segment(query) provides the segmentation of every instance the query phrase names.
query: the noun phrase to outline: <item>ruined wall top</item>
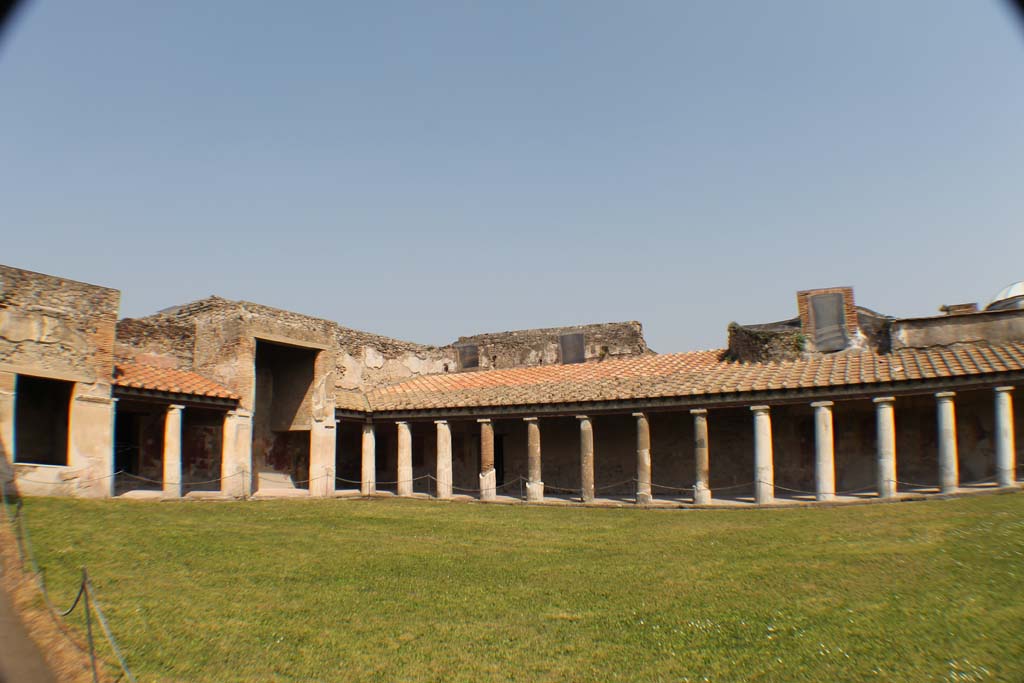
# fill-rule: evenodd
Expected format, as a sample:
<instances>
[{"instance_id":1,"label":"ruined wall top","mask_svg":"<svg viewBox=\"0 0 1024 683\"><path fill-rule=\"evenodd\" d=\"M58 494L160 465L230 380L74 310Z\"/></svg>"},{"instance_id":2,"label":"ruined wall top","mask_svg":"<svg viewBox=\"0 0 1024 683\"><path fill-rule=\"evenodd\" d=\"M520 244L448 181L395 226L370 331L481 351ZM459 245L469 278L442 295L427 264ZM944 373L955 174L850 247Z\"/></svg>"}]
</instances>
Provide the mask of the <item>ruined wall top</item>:
<instances>
[{"instance_id":1,"label":"ruined wall top","mask_svg":"<svg viewBox=\"0 0 1024 683\"><path fill-rule=\"evenodd\" d=\"M476 347L477 365L481 369L554 364L566 362L586 362L651 353L644 338L641 323L634 321L607 323L489 333L460 337L452 346L466 348ZM565 354L570 351L571 345L580 343L579 337L571 338L582 334L582 357L567 358Z\"/></svg>"},{"instance_id":2,"label":"ruined wall top","mask_svg":"<svg viewBox=\"0 0 1024 683\"><path fill-rule=\"evenodd\" d=\"M108 383L113 373L113 348L120 292L113 289L11 267L0 265L0 367L10 371L92 383Z\"/></svg>"},{"instance_id":3,"label":"ruined wall top","mask_svg":"<svg viewBox=\"0 0 1024 683\"><path fill-rule=\"evenodd\" d=\"M996 344L1024 340L1024 309L1007 309L917 318L900 319L892 321L892 349L914 348L969 343L985 343Z\"/></svg>"}]
</instances>

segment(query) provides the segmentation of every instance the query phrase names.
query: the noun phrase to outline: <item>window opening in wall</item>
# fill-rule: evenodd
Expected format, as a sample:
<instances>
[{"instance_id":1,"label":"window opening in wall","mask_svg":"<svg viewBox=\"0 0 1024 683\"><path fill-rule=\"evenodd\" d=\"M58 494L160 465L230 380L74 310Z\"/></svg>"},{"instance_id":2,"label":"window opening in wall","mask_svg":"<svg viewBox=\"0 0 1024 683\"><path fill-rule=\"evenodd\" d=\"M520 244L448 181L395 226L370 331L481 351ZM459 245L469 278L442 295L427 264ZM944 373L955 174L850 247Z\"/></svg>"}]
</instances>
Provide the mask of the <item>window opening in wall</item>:
<instances>
[{"instance_id":1,"label":"window opening in wall","mask_svg":"<svg viewBox=\"0 0 1024 683\"><path fill-rule=\"evenodd\" d=\"M561 360L562 364L580 363L585 360L584 339L583 333L568 333L560 335L560 348Z\"/></svg>"},{"instance_id":2,"label":"window opening in wall","mask_svg":"<svg viewBox=\"0 0 1024 683\"><path fill-rule=\"evenodd\" d=\"M816 294L810 297L810 302L813 318L815 348L821 352L828 352L841 350L847 346L847 341L844 297L841 293Z\"/></svg>"},{"instance_id":3,"label":"window opening in wall","mask_svg":"<svg viewBox=\"0 0 1024 683\"><path fill-rule=\"evenodd\" d=\"M460 345L456 347L458 355L458 360L460 369L470 369L479 367L479 350L477 345Z\"/></svg>"},{"instance_id":4,"label":"window opening in wall","mask_svg":"<svg viewBox=\"0 0 1024 683\"><path fill-rule=\"evenodd\" d=\"M68 432L70 405L73 383L18 374L16 382L15 415L15 462L63 466L68 464Z\"/></svg>"}]
</instances>

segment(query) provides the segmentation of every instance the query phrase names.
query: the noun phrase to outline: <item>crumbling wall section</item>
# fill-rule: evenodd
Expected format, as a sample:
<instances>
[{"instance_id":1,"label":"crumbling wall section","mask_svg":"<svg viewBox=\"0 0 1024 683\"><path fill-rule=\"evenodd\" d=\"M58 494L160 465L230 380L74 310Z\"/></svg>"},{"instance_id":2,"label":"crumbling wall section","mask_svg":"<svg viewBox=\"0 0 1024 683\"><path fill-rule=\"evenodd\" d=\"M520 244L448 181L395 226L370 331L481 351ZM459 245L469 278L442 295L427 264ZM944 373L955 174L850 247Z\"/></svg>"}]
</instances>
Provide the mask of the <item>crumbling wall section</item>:
<instances>
[{"instance_id":1,"label":"crumbling wall section","mask_svg":"<svg viewBox=\"0 0 1024 683\"><path fill-rule=\"evenodd\" d=\"M560 340L563 335L577 333L584 334L584 362L596 362L612 358L635 356L651 352L644 339L641 323L634 321L596 324L490 333L461 337L452 346L474 345L478 346L479 368L484 369L557 364L562 362Z\"/></svg>"},{"instance_id":2,"label":"crumbling wall section","mask_svg":"<svg viewBox=\"0 0 1024 683\"><path fill-rule=\"evenodd\" d=\"M195 326L163 318L149 318L137 319L127 318L118 321L116 326L115 357L153 366L187 370L192 368L195 337Z\"/></svg>"},{"instance_id":3,"label":"crumbling wall section","mask_svg":"<svg viewBox=\"0 0 1024 683\"><path fill-rule=\"evenodd\" d=\"M799 318L794 320L762 325L750 325L746 326L733 322L728 327L728 343L727 356L730 360L756 363L798 359L804 351L805 337L801 329Z\"/></svg>"},{"instance_id":4,"label":"crumbling wall section","mask_svg":"<svg viewBox=\"0 0 1024 683\"><path fill-rule=\"evenodd\" d=\"M366 390L400 382L422 375L455 371L457 367L456 350L452 347L434 347L363 332L337 325L336 342L338 350L337 385L339 389L350 390L355 389Z\"/></svg>"},{"instance_id":5,"label":"crumbling wall section","mask_svg":"<svg viewBox=\"0 0 1024 683\"><path fill-rule=\"evenodd\" d=\"M0 265L0 368L14 372L69 379L76 381L109 383L113 369L114 334L120 295L117 290Z\"/></svg>"},{"instance_id":6,"label":"crumbling wall section","mask_svg":"<svg viewBox=\"0 0 1024 683\"><path fill-rule=\"evenodd\" d=\"M22 494L108 496L111 491L113 412L111 393L115 328L120 297L118 290L0 265L0 452L0 475L5 481L14 478ZM18 375L27 375L74 382L68 409L68 437L66 466L49 466L18 463L13 425Z\"/></svg>"},{"instance_id":7,"label":"crumbling wall section","mask_svg":"<svg viewBox=\"0 0 1024 683\"><path fill-rule=\"evenodd\" d=\"M996 344L1024 340L1024 310L1003 310L922 318L892 320L891 340L893 349L916 348L964 343L991 343Z\"/></svg>"}]
</instances>

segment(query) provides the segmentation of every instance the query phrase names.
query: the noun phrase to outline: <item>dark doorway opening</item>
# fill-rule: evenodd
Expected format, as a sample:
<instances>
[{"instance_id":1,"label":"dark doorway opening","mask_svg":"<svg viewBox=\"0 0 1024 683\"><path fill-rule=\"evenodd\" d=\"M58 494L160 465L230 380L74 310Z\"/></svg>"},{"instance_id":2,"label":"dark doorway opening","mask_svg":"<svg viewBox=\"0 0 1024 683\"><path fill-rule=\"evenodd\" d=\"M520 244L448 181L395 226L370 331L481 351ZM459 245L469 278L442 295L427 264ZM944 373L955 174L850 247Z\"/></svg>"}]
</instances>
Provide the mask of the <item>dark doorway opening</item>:
<instances>
[{"instance_id":1,"label":"dark doorway opening","mask_svg":"<svg viewBox=\"0 0 1024 683\"><path fill-rule=\"evenodd\" d=\"M494 434L494 462L496 481L496 486L501 486L505 484L505 466L504 443L504 435Z\"/></svg>"},{"instance_id":2,"label":"dark doorway opening","mask_svg":"<svg viewBox=\"0 0 1024 683\"><path fill-rule=\"evenodd\" d=\"M18 374L16 381L15 410L15 462L62 466L68 465L68 434L70 403L74 383Z\"/></svg>"},{"instance_id":3,"label":"dark doorway opening","mask_svg":"<svg viewBox=\"0 0 1024 683\"><path fill-rule=\"evenodd\" d=\"M253 463L257 490L274 489L308 489L310 464L310 431L313 377L318 350L257 340L255 358L255 374L256 380L253 422Z\"/></svg>"},{"instance_id":4,"label":"dark doorway opening","mask_svg":"<svg viewBox=\"0 0 1024 683\"><path fill-rule=\"evenodd\" d=\"M224 411L188 407L183 411L182 424L182 494L192 491L221 491L221 477L222 467Z\"/></svg>"},{"instance_id":5,"label":"dark doorway opening","mask_svg":"<svg viewBox=\"0 0 1024 683\"><path fill-rule=\"evenodd\" d=\"M115 495L132 490L161 490L163 481L163 461L165 406L148 406L120 401L115 412L114 471L120 473L115 480Z\"/></svg>"},{"instance_id":6,"label":"dark doorway opening","mask_svg":"<svg viewBox=\"0 0 1024 683\"><path fill-rule=\"evenodd\" d=\"M362 442L362 422L343 421L337 423L335 468L336 472L336 489L340 490L349 489L356 489L360 488L361 474Z\"/></svg>"}]
</instances>

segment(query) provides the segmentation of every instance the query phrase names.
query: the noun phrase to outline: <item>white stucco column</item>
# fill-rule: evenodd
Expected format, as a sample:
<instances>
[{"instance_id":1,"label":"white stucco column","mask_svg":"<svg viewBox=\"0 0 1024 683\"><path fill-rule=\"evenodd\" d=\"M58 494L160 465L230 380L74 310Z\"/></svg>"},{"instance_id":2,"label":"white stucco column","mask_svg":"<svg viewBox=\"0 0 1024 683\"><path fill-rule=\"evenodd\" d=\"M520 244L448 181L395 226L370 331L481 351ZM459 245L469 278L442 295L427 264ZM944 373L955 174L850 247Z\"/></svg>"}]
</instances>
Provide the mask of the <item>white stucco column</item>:
<instances>
[{"instance_id":1,"label":"white stucco column","mask_svg":"<svg viewBox=\"0 0 1024 683\"><path fill-rule=\"evenodd\" d=\"M1012 399L1013 386L1004 386L995 388L995 423L996 461L997 479L999 486L1013 486L1016 482L1015 430Z\"/></svg>"},{"instance_id":2,"label":"white stucco column","mask_svg":"<svg viewBox=\"0 0 1024 683\"><path fill-rule=\"evenodd\" d=\"M162 480L163 496L167 498L179 498L182 494L182 454L181 450L182 432L182 412L185 406L177 405L168 405L165 416L163 451L163 475Z\"/></svg>"},{"instance_id":3,"label":"white stucco column","mask_svg":"<svg viewBox=\"0 0 1024 683\"><path fill-rule=\"evenodd\" d=\"M816 499L821 502L835 499L835 479L834 440L832 406L834 405L832 401L818 401L811 404L815 411L815 465Z\"/></svg>"},{"instance_id":4,"label":"white stucco column","mask_svg":"<svg viewBox=\"0 0 1024 683\"><path fill-rule=\"evenodd\" d=\"M528 502L540 502L544 500L544 486L541 476L542 472L541 461L541 442L538 418L534 417L523 418L527 426L528 479L526 486Z\"/></svg>"},{"instance_id":5,"label":"white stucco column","mask_svg":"<svg viewBox=\"0 0 1024 683\"><path fill-rule=\"evenodd\" d=\"M309 494L314 497L332 497L335 491L335 482L336 442L337 434L334 408L330 407L320 418L314 417L311 422L310 437L310 447Z\"/></svg>"},{"instance_id":6,"label":"white stucco column","mask_svg":"<svg viewBox=\"0 0 1024 683\"><path fill-rule=\"evenodd\" d=\"M476 420L480 426L481 462L481 471L479 475L480 500L494 500L496 496L496 473L494 463L494 434L492 421L488 417Z\"/></svg>"},{"instance_id":7,"label":"white stucco column","mask_svg":"<svg viewBox=\"0 0 1024 683\"><path fill-rule=\"evenodd\" d=\"M641 412L631 414L636 420L636 504L646 504L652 502L651 471L651 446L649 422L645 414Z\"/></svg>"},{"instance_id":8,"label":"white stucco column","mask_svg":"<svg viewBox=\"0 0 1024 683\"><path fill-rule=\"evenodd\" d=\"M116 399L111 398L111 388L108 384L75 382L69 411L68 440L68 465L78 473L75 494L82 497L111 497L114 492L114 442L113 438Z\"/></svg>"},{"instance_id":9,"label":"white stucco column","mask_svg":"<svg viewBox=\"0 0 1024 683\"><path fill-rule=\"evenodd\" d=\"M594 447L593 430L590 418L585 415L578 415L577 419L580 427L580 462L581 484L581 498L584 503L593 502L595 495L594 470Z\"/></svg>"},{"instance_id":10,"label":"white stucco column","mask_svg":"<svg viewBox=\"0 0 1024 683\"><path fill-rule=\"evenodd\" d=\"M937 413L938 445L939 475L940 485L942 493L953 493L959 488L957 439L956 434L955 406L954 402L955 392L940 392L935 394Z\"/></svg>"},{"instance_id":11,"label":"white stucco column","mask_svg":"<svg viewBox=\"0 0 1024 683\"><path fill-rule=\"evenodd\" d=\"M411 430L408 422L398 420L396 424L397 434L397 495L405 497L413 495L412 442L411 435Z\"/></svg>"},{"instance_id":12,"label":"white stucco column","mask_svg":"<svg viewBox=\"0 0 1024 683\"><path fill-rule=\"evenodd\" d=\"M223 428L222 443L221 491L230 497L249 497L252 492L252 412L242 409L226 411Z\"/></svg>"},{"instance_id":13,"label":"white stucco column","mask_svg":"<svg viewBox=\"0 0 1024 683\"><path fill-rule=\"evenodd\" d=\"M879 397L872 400L876 407L877 450L876 456L877 466L877 485L879 497L884 498L892 498L897 494L896 473L896 440L894 416L894 397Z\"/></svg>"},{"instance_id":14,"label":"white stucco column","mask_svg":"<svg viewBox=\"0 0 1024 683\"><path fill-rule=\"evenodd\" d=\"M750 407L754 415L755 475L755 503L760 504L766 504L774 501L774 481L772 431L770 413L770 407L766 405Z\"/></svg>"},{"instance_id":15,"label":"white stucco column","mask_svg":"<svg viewBox=\"0 0 1024 683\"><path fill-rule=\"evenodd\" d=\"M363 423L362 432L362 449L360 491L363 496L376 495L376 464L375 441L375 430L374 423L368 421Z\"/></svg>"},{"instance_id":16,"label":"white stucco column","mask_svg":"<svg viewBox=\"0 0 1024 683\"><path fill-rule=\"evenodd\" d=\"M709 486L709 443L707 409L694 409L689 412L693 415L694 425L695 482L694 487L694 505L707 505L711 503L712 495Z\"/></svg>"},{"instance_id":17,"label":"white stucco column","mask_svg":"<svg viewBox=\"0 0 1024 683\"><path fill-rule=\"evenodd\" d=\"M449 499L453 496L452 449L452 441L450 427L446 420L435 420L437 441L436 470L437 488L436 497L440 499Z\"/></svg>"}]
</instances>

